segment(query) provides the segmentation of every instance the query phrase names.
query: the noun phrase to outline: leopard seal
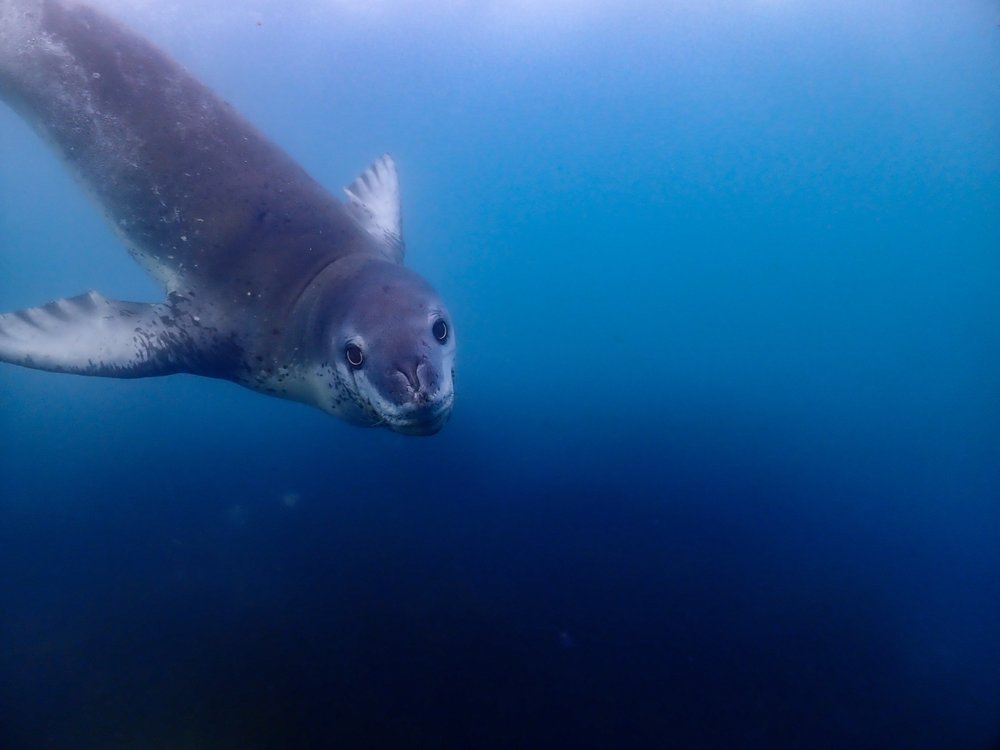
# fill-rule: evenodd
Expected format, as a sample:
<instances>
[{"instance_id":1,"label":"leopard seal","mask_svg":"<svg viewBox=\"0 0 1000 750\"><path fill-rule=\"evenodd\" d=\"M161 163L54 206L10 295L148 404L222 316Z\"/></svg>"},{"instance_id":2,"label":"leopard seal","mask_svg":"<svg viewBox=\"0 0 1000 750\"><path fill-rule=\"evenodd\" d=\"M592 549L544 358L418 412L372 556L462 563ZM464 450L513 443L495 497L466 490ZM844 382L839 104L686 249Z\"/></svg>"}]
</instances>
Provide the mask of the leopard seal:
<instances>
[{"instance_id":1,"label":"leopard seal","mask_svg":"<svg viewBox=\"0 0 1000 750\"><path fill-rule=\"evenodd\" d=\"M93 292L0 316L0 361L55 372L122 378L188 373L229 380L262 393L307 403L354 424L385 427L404 434L434 434L447 422L454 402L455 332L443 300L421 276L405 267L397 171L391 157L381 156L345 189L346 203L337 199L225 102L149 41L93 8L66 0L0 0L0 95L50 143L93 196L131 255L165 287L165 300L151 303L115 301Z\"/></svg>"}]
</instances>

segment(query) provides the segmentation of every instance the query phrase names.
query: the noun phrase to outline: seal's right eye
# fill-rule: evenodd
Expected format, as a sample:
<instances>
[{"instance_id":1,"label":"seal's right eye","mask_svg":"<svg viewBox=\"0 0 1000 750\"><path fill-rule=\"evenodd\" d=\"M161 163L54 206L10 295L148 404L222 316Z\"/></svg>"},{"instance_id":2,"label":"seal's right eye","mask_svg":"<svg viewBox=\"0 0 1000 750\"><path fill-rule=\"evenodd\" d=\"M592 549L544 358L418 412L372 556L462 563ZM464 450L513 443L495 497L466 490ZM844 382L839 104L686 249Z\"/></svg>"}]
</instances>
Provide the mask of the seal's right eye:
<instances>
[{"instance_id":1,"label":"seal's right eye","mask_svg":"<svg viewBox=\"0 0 1000 750\"><path fill-rule=\"evenodd\" d=\"M364 356L360 347L357 344L351 343L345 347L345 355L348 362L353 368L360 368L364 361Z\"/></svg>"},{"instance_id":2,"label":"seal's right eye","mask_svg":"<svg viewBox=\"0 0 1000 750\"><path fill-rule=\"evenodd\" d=\"M442 344L447 340L448 334L448 327L444 320L439 318L434 323L432 327L432 332L435 338Z\"/></svg>"}]
</instances>

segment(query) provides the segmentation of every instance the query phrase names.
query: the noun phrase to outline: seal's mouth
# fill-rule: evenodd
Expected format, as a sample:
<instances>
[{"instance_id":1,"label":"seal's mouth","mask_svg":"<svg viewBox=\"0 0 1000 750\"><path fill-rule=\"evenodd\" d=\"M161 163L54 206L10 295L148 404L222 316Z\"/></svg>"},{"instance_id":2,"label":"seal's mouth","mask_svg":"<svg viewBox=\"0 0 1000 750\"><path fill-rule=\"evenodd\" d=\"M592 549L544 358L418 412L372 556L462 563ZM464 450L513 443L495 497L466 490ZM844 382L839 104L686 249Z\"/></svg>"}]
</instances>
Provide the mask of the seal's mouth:
<instances>
[{"instance_id":1,"label":"seal's mouth","mask_svg":"<svg viewBox=\"0 0 1000 750\"><path fill-rule=\"evenodd\" d=\"M429 404L420 405L385 419L384 425L393 431L410 436L427 436L438 433L451 416L454 398L452 393L445 398Z\"/></svg>"}]
</instances>

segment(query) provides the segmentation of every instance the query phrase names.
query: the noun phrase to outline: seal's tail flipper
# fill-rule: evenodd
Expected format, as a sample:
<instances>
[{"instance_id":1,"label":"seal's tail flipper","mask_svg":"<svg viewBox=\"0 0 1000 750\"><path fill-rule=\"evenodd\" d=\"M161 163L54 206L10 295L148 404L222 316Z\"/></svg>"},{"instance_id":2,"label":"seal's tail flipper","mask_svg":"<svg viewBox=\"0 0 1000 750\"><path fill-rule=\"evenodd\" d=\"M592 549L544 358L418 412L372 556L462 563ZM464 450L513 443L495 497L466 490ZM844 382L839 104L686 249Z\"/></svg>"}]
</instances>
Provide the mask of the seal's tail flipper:
<instances>
[{"instance_id":1,"label":"seal's tail flipper","mask_svg":"<svg viewBox=\"0 0 1000 750\"><path fill-rule=\"evenodd\" d=\"M147 304L109 300L94 291L76 297L57 300L43 306L0 315L0 360L27 367L58 372L122 378L132 378L170 374L186 370L192 344L173 321L171 307L166 304Z\"/></svg>"}]
</instances>

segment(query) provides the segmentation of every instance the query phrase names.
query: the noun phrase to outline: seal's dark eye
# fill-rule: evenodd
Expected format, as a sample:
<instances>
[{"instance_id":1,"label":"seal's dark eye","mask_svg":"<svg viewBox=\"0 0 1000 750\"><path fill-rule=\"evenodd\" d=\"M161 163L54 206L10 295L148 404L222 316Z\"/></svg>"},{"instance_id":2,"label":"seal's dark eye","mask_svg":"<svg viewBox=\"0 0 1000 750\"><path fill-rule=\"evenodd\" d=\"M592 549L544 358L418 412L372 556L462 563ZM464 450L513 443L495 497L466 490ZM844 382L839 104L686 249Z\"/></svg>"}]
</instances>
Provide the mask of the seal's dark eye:
<instances>
[{"instance_id":1,"label":"seal's dark eye","mask_svg":"<svg viewBox=\"0 0 1000 750\"><path fill-rule=\"evenodd\" d=\"M360 368L364 361L364 356L362 350L357 344L351 343L346 346L345 351L345 355L348 362L353 368Z\"/></svg>"},{"instance_id":2,"label":"seal's dark eye","mask_svg":"<svg viewBox=\"0 0 1000 750\"><path fill-rule=\"evenodd\" d=\"M449 331L447 325L443 319L439 319L432 325L432 332L434 336L439 342L443 343L447 340Z\"/></svg>"}]
</instances>

